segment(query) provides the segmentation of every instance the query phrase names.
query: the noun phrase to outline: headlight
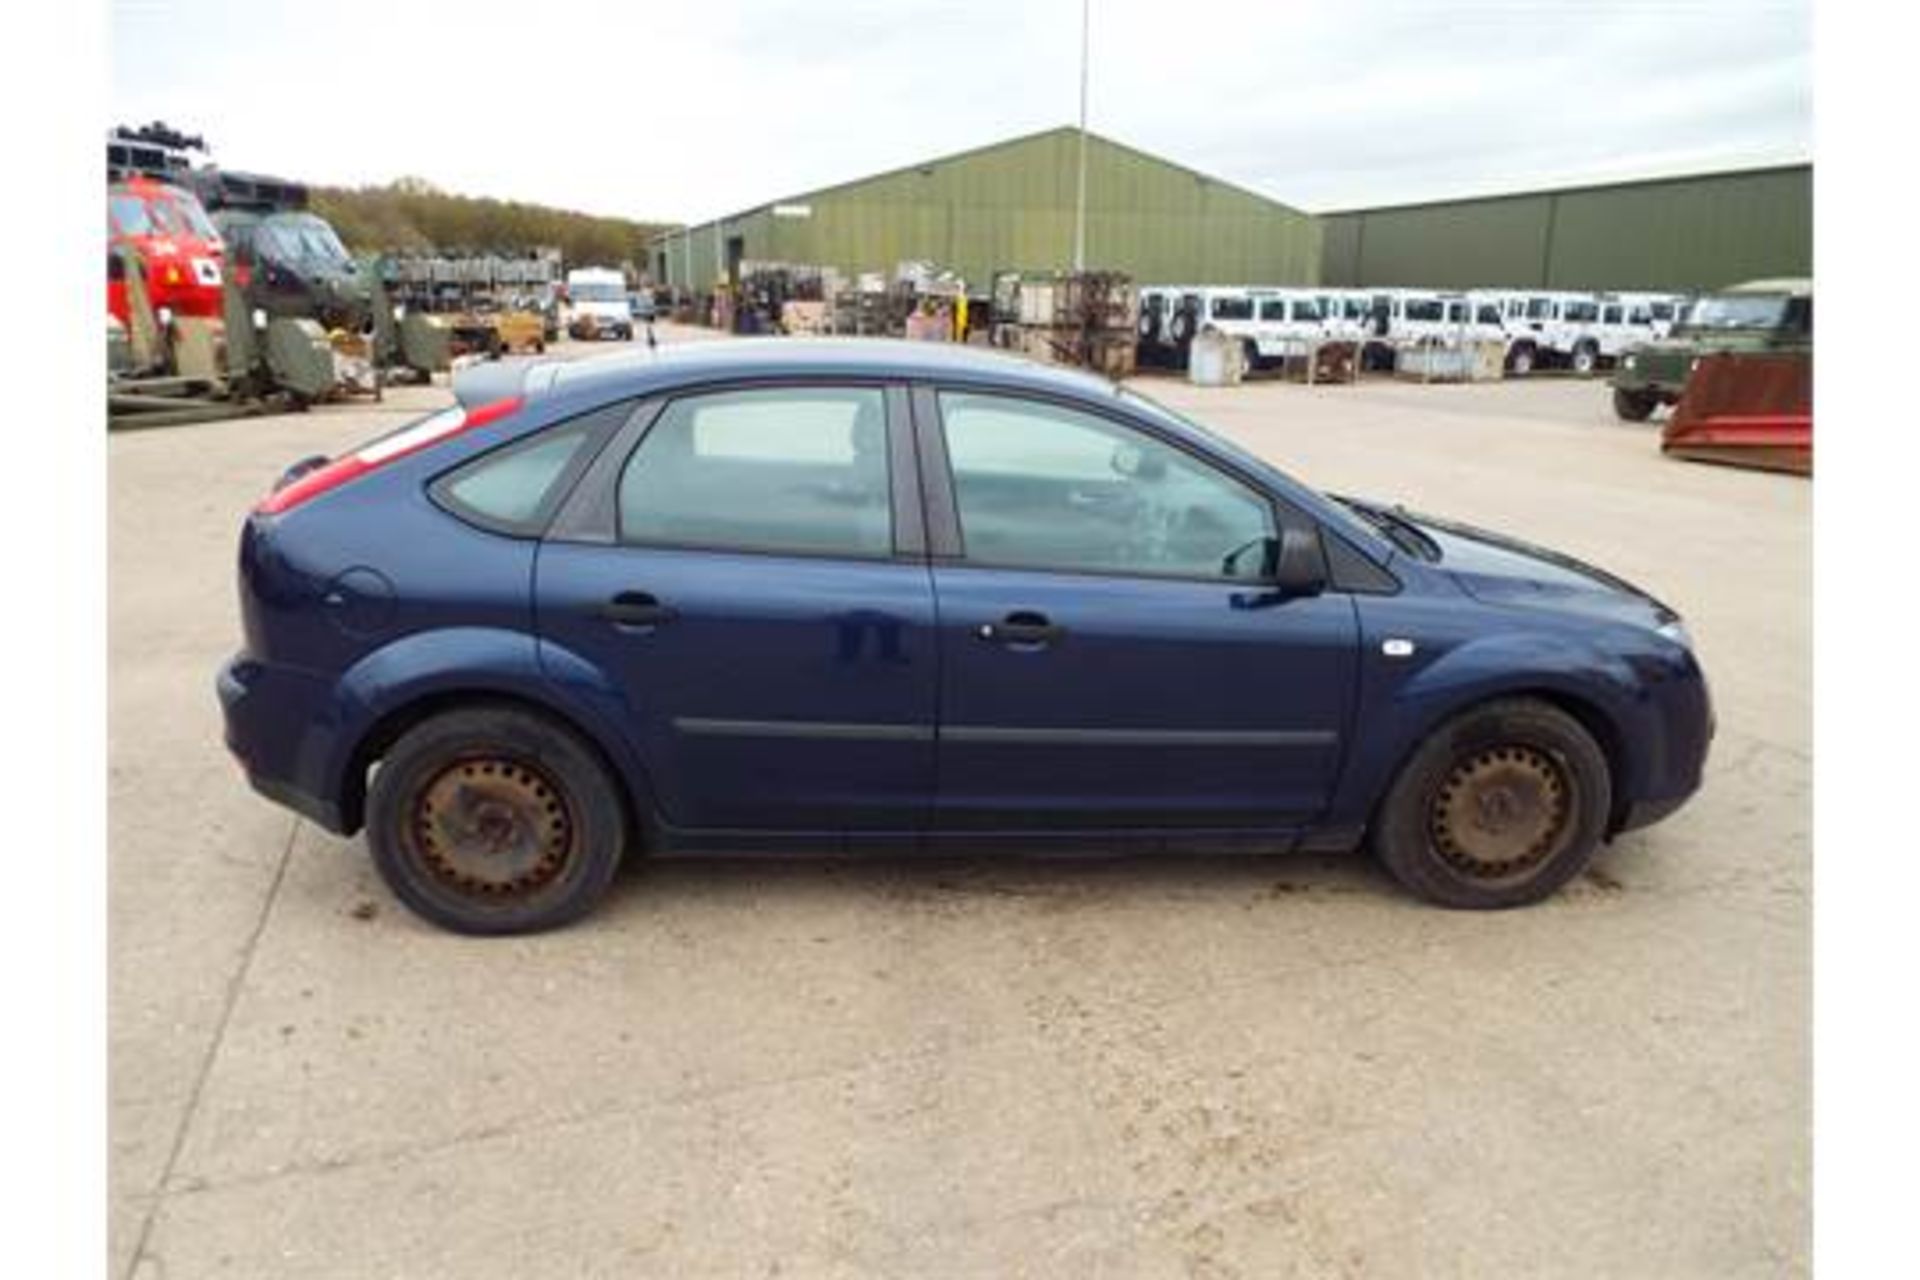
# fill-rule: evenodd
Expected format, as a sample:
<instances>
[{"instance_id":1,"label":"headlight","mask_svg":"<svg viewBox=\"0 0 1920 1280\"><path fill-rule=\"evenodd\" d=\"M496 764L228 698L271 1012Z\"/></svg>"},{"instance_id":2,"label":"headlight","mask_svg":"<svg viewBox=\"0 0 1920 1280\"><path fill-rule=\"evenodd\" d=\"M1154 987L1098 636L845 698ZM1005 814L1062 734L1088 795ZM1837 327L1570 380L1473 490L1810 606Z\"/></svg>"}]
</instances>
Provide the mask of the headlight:
<instances>
[{"instance_id":1,"label":"headlight","mask_svg":"<svg viewBox=\"0 0 1920 1280\"><path fill-rule=\"evenodd\" d=\"M1625 356L1622 362L1624 368L1631 370L1637 367L1637 356L1630 354Z\"/></svg>"},{"instance_id":2,"label":"headlight","mask_svg":"<svg viewBox=\"0 0 1920 1280\"><path fill-rule=\"evenodd\" d=\"M1677 619L1658 625L1655 631L1662 637L1689 650L1693 647L1690 634L1682 621Z\"/></svg>"}]
</instances>

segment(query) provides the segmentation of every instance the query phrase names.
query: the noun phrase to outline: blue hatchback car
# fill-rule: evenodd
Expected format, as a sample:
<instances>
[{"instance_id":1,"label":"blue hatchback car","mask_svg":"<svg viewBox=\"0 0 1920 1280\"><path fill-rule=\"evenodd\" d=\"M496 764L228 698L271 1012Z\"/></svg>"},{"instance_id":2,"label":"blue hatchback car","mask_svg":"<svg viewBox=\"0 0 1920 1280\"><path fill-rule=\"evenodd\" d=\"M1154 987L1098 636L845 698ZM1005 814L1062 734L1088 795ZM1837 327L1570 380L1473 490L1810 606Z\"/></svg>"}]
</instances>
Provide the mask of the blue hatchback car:
<instances>
[{"instance_id":1,"label":"blue hatchback car","mask_svg":"<svg viewBox=\"0 0 1920 1280\"><path fill-rule=\"evenodd\" d=\"M218 676L229 743L255 788L336 833L364 829L393 892L424 917L459 931L496 934L553 927L590 909L629 852L1031 848L1372 850L1414 894L1453 907L1502 907L1541 899L1581 871L1603 839L1669 814L1699 786L1713 726L1706 683L1675 612L1603 571L1505 537L1315 490L1135 392L1080 374L932 343L770 340L692 344L592 362L490 367L456 389L462 403L338 458L297 465L245 520L238 557L245 645Z\"/></svg>"}]
</instances>

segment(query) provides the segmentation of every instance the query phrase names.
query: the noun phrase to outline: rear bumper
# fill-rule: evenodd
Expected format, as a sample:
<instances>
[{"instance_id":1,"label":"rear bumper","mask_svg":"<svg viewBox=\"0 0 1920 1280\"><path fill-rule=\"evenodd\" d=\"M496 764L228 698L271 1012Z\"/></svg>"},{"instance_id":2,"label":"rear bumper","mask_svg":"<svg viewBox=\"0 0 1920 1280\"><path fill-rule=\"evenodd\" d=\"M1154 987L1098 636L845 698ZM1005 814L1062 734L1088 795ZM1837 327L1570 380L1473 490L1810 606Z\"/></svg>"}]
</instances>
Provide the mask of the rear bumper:
<instances>
[{"instance_id":1,"label":"rear bumper","mask_svg":"<svg viewBox=\"0 0 1920 1280\"><path fill-rule=\"evenodd\" d=\"M351 826L339 803L338 788L328 774L335 738L328 713L330 686L300 671L260 662L243 653L224 663L215 680L225 722L224 740L256 792L337 834L351 834Z\"/></svg>"}]
</instances>

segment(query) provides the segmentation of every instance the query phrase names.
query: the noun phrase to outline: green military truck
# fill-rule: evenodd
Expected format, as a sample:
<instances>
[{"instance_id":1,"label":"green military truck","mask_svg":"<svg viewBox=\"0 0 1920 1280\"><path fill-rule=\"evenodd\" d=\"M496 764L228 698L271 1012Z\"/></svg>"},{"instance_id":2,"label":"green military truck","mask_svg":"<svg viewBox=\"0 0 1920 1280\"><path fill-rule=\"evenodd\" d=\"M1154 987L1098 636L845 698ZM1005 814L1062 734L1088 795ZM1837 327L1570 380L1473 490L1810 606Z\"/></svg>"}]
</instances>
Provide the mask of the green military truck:
<instances>
[{"instance_id":1,"label":"green military truck","mask_svg":"<svg viewBox=\"0 0 1920 1280\"><path fill-rule=\"evenodd\" d=\"M1667 338L1633 348L1617 363L1612 380L1614 410L1622 420L1645 421L1658 406L1678 404L1691 372L1702 356L1725 352L1768 354L1812 353L1812 282L1804 279L1771 279L1741 284L1694 300Z\"/></svg>"}]
</instances>

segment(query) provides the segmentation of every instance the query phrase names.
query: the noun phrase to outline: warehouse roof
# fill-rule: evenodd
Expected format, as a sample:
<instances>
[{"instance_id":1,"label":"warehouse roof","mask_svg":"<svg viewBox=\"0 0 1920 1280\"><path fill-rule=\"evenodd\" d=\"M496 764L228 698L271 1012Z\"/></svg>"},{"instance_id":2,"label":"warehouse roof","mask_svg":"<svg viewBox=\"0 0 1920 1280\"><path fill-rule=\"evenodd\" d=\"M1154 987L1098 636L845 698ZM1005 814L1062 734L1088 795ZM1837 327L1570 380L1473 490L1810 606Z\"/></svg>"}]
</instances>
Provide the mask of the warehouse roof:
<instances>
[{"instance_id":1,"label":"warehouse roof","mask_svg":"<svg viewBox=\"0 0 1920 1280\"><path fill-rule=\"evenodd\" d=\"M1811 158L1804 160L1717 170L1668 172L1562 185L1551 185L1518 190L1504 190L1374 205L1344 207L1317 211L1318 216L1327 218L1369 213L1379 213L1532 198L1695 182L1793 171L1811 168Z\"/></svg>"},{"instance_id":2,"label":"warehouse roof","mask_svg":"<svg viewBox=\"0 0 1920 1280\"><path fill-rule=\"evenodd\" d=\"M1079 131L1074 125L1060 125L827 185L756 204L727 215L654 235L651 244L722 223L735 221L780 204L802 203L812 198L873 182L971 159L1061 135L1073 136ZM1248 196L1299 216L1308 216L1305 211L1250 188L1202 172L1088 130L1089 140L1130 154L1207 183Z\"/></svg>"}]
</instances>

